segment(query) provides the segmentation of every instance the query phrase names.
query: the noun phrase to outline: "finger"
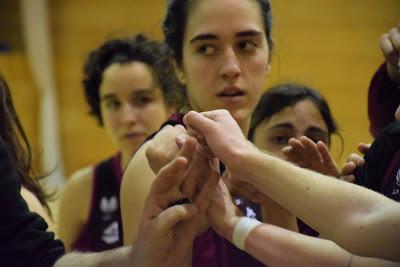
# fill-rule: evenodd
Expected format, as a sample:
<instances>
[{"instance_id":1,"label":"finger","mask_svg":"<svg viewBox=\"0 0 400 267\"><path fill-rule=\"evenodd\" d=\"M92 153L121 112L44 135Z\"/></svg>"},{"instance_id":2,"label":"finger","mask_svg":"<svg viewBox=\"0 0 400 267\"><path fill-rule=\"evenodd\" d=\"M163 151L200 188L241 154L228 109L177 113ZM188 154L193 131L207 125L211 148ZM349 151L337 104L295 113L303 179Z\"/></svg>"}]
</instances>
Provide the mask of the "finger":
<instances>
[{"instance_id":1,"label":"finger","mask_svg":"<svg viewBox=\"0 0 400 267\"><path fill-rule=\"evenodd\" d=\"M204 182L199 179L203 177L208 174L207 166L207 162L205 159L204 155L199 154L202 152L196 151L192 161L189 165L185 174L184 178L183 185L181 186L183 194L191 199L192 199L195 189L197 184L200 184Z\"/></svg>"},{"instance_id":2,"label":"finger","mask_svg":"<svg viewBox=\"0 0 400 267\"><path fill-rule=\"evenodd\" d=\"M212 113L209 113L201 114L195 111L189 111L184 117L184 121L185 125L193 129L202 134L206 132L209 127L213 127L214 125L214 121L209 118L213 118L213 117Z\"/></svg>"},{"instance_id":3,"label":"finger","mask_svg":"<svg viewBox=\"0 0 400 267\"><path fill-rule=\"evenodd\" d=\"M193 217L197 212L197 208L192 204L184 204L180 205L175 205L166 209L157 216L154 220L154 227L153 231L158 233L161 236L165 236L173 230L173 227L182 221L185 221Z\"/></svg>"},{"instance_id":4,"label":"finger","mask_svg":"<svg viewBox=\"0 0 400 267\"><path fill-rule=\"evenodd\" d=\"M356 164L358 166L362 166L365 162L364 158L359 155L355 153L353 153L349 155L346 161L347 162L352 162Z\"/></svg>"},{"instance_id":5,"label":"finger","mask_svg":"<svg viewBox=\"0 0 400 267\"><path fill-rule=\"evenodd\" d=\"M318 150L322 158L323 162L329 166L336 168L337 168L337 165L329 149L325 143L319 140L317 144Z\"/></svg>"},{"instance_id":6,"label":"finger","mask_svg":"<svg viewBox=\"0 0 400 267\"><path fill-rule=\"evenodd\" d=\"M191 137L186 135L184 138L185 138L185 140L180 150L179 151L177 156L180 157L185 157L188 161L189 163L192 159L193 153L195 152L197 145L198 144L195 138Z\"/></svg>"},{"instance_id":7,"label":"finger","mask_svg":"<svg viewBox=\"0 0 400 267\"><path fill-rule=\"evenodd\" d=\"M340 179L347 182L354 183L356 178L355 177L354 175L345 175L347 176L342 176Z\"/></svg>"},{"instance_id":8,"label":"finger","mask_svg":"<svg viewBox=\"0 0 400 267\"><path fill-rule=\"evenodd\" d=\"M380 41L380 46L383 54L386 60L387 61L392 65L397 64L396 57L397 59L397 55L394 47L390 39L389 34L383 34Z\"/></svg>"},{"instance_id":9,"label":"finger","mask_svg":"<svg viewBox=\"0 0 400 267\"><path fill-rule=\"evenodd\" d=\"M199 194L195 197L194 203L198 209L200 213L204 213L208 208L211 202L214 197L220 178L220 176L218 172L214 171L213 170L210 176L207 181L200 190Z\"/></svg>"},{"instance_id":10,"label":"finger","mask_svg":"<svg viewBox=\"0 0 400 267\"><path fill-rule=\"evenodd\" d=\"M187 130L189 135L195 138L196 138L197 142L203 146L207 146L206 140L204 138L199 132L189 127L188 128Z\"/></svg>"},{"instance_id":11,"label":"finger","mask_svg":"<svg viewBox=\"0 0 400 267\"><path fill-rule=\"evenodd\" d=\"M363 154L364 155L368 152L371 146L371 144L359 143L357 147L359 152Z\"/></svg>"},{"instance_id":12,"label":"finger","mask_svg":"<svg viewBox=\"0 0 400 267\"><path fill-rule=\"evenodd\" d=\"M297 154L293 148L294 147L288 146L285 147L281 149L282 153L286 156L286 160L291 162L296 163L299 161L299 158Z\"/></svg>"},{"instance_id":13,"label":"finger","mask_svg":"<svg viewBox=\"0 0 400 267\"><path fill-rule=\"evenodd\" d=\"M342 168L341 175L341 176L345 176L348 175L353 174L353 173L357 166L354 162L350 161L350 162L345 163Z\"/></svg>"},{"instance_id":14,"label":"finger","mask_svg":"<svg viewBox=\"0 0 400 267\"><path fill-rule=\"evenodd\" d=\"M322 161L321 160L322 158L320 154L316 143L309 138L305 136L301 136L299 140L301 142L305 149L305 153L304 157L307 157L311 159L313 158L316 160Z\"/></svg>"},{"instance_id":15,"label":"finger","mask_svg":"<svg viewBox=\"0 0 400 267\"><path fill-rule=\"evenodd\" d=\"M327 173L326 174L336 177L338 177L340 174L337 164L325 143L321 141L318 141L317 143L317 147L318 149L323 162L327 169Z\"/></svg>"},{"instance_id":16,"label":"finger","mask_svg":"<svg viewBox=\"0 0 400 267\"><path fill-rule=\"evenodd\" d=\"M186 158L182 157L178 157L161 169L153 182L150 190L149 195L160 193L170 190L174 187L179 187L179 182L182 178L184 172L188 162Z\"/></svg>"},{"instance_id":17,"label":"finger","mask_svg":"<svg viewBox=\"0 0 400 267\"><path fill-rule=\"evenodd\" d=\"M390 30L389 34L389 38L393 46L393 47L397 53L397 55L400 51L400 33L397 28L394 28Z\"/></svg>"},{"instance_id":18,"label":"finger","mask_svg":"<svg viewBox=\"0 0 400 267\"><path fill-rule=\"evenodd\" d=\"M292 147L294 152L296 153L300 153L304 151L304 145L298 140L294 138L290 138L292 139L289 139L288 144Z\"/></svg>"}]
</instances>

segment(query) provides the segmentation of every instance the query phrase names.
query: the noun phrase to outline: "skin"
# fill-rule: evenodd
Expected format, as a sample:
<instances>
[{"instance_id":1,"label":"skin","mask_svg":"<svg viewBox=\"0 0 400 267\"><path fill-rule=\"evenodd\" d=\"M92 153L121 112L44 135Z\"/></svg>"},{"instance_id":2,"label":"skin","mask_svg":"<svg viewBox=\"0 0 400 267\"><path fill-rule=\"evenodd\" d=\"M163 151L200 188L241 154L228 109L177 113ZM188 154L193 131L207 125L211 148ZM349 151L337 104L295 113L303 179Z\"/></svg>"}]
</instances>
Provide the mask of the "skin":
<instances>
[{"instance_id":1,"label":"skin","mask_svg":"<svg viewBox=\"0 0 400 267\"><path fill-rule=\"evenodd\" d=\"M45 209L41 204L39 200L35 195L25 188L25 187L21 186L21 190L20 191L21 195L27 204L31 212L34 212L40 215L46 222L48 226L48 230L55 233L56 237L57 237L57 233L55 225L48 213Z\"/></svg>"},{"instance_id":2,"label":"skin","mask_svg":"<svg viewBox=\"0 0 400 267\"><path fill-rule=\"evenodd\" d=\"M333 242L329 240L303 235L268 224L261 224L251 230L245 241L245 251L255 257L268 266L286 267L299 266L320 267L324 266L363 267L394 267L400 266L399 263L382 260L356 256L346 251ZM232 235L237 224L240 218L237 214L237 209L233 202L226 185L221 181L217 188L208 210L206 214L213 228L221 235L232 242Z\"/></svg>"},{"instance_id":3,"label":"skin","mask_svg":"<svg viewBox=\"0 0 400 267\"><path fill-rule=\"evenodd\" d=\"M173 109L165 104L163 93L156 85L150 68L147 64L140 62L128 62L130 63L119 64L115 63L106 68L103 74L102 82L99 89L100 97L100 108L105 130L121 153L121 169L124 170L129 160L139 147L149 135L158 130L161 124L166 121ZM93 183L94 167L90 166L77 171L71 176L66 185L60 203L59 226L61 238L64 242L67 250L70 250L73 243L78 237L81 231L88 221L90 211Z\"/></svg>"},{"instance_id":4,"label":"skin","mask_svg":"<svg viewBox=\"0 0 400 267\"><path fill-rule=\"evenodd\" d=\"M283 148L288 145L289 139L294 138L299 138L303 136L306 136L316 142L321 141L329 145L329 135L327 126L324 121L322 116L318 109L312 101L307 99L296 103L294 106L288 106L264 121L259 125L255 131L253 143L259 148L268 152L282 159L286 159L286 155L281 152Z\"/></svg>"},{"instance_id":5,"label":"skin","mask_svg":"<svg viewBox=\"0 0 400 267\"><path fill-rule=\"evenodd\" d=\"M250 116L260 98L265 80L270 68L269 61L269 50L258 5L254 1L221 0L213 1L208 0L195 3L190 9L183 44L183 59L182 66L178 65L182 82L186 83L189 102L193 110L202 111L224 108L229 110L244 132L247 132L250 121ZM220 96L221 92L234 88L242 90L245 96L236 98Z\"/></svg>"},{"instance_id":6,"label":"skin","mask_svg":"<svg viewBox=\"0 0 400 267\"><path fill-rule=\"evenodd\" d=\"M396 202L368 189L301 168L282 160L263 153L254 147L244 136L237 124L226 110L218 110L200 114L194 111L189 112L184 119L190 134L196 137L202 145L206 143L212 154L219 158L236 177L248 182L292 212L324 236L333 241L349 252L362 256L380 258L395 261L400 261L399 248L397 244L400 237L400 205ZM219 139L224 135L225 139Z\"/></svg>"},{"instance_id":7,"label":"skin","mask_svg":"<svg viewBox=\"0 0 400 267\"><path fill-rule=\"evenodd\" d=\"M110 267L115 266L130 266L153 267L164 266L168 267L179 266L191 266L191 254L192 242L195 237L197 216L203 211L207 209L210 202L209 195L204 193L214 192L218 176L216 172L207 179L195 194L190 195L194 200L194 204L184 204L168 207L169 203L180 199L183 195L181 189L186 178L186 171L191 166L195 167L198 163L191 155L201 153L195 139L189 138L184 143L178 157L169 164L162 168L152 184L148 195L145 201L145 207L141 219L139 235L135 248L128 246L98 253L69 253L59 259L55 265L59 267L70 266ZM196 203L202 203L196 207Z\"/></svg>"},{"instance_id":8,"label":"skin","mask_svg":"<svg viewBox=\"0 0 400 267\"><path fill-rule=\"evenodd\" d=\"M291 145L283 150L284 154L293 162L297 164L304 162L308 165L316 165L315 157L320 159L322 164L318 167L318 171L327 174L332 175L333 158L329 154L328 150L323 151L317 147L322 147L322 145L313 143L306 140L293 140L288 144ZM400 24L399 24L388 32L382 35L380 41L380 47L385 60L387 72L391 80L395 83L400 83ZM355 178L353 173L358 166L362 166L364 163L363 157L355 153L351 153L348 157L340 172L338 175L334 175L345 181L354 182ZM357 149L361 154L365 154L369 150L370 144L359 143ZM395 112L395 116L396 121L400 121L400 105ZM320 156L317 154L322 154L325 153L325 157Z\"/></svg>"},{"instance_id":9,"label":"skin","mask_svg":"<svg viewBox=\"0 0 400 267\"><path fill-rule=\"evenodd\" d=\"M187 89L188 99L192 109L200 111L222 108L228 109L237 121L243 131L247 134L249 127L252 113L263 91L265 79L269 71L269 50L259 7L254 1L228 0L205 0L195 2L190 8L183 41L183 60L181 64L176 63L178 76ZM175 142L177 136L186 132L174 126L161 131L156 137L142 146L130 162L124 176L121 188L121 203L124 234L124 244L130 244L135 238L139 223L138 219L143 208L144 198L158 170L150 167L161 166L172 159L179 149ZM170 156L159 156L148 159L145 151L150 147L166 148L158 153ZM241 96L233 97L221 96L221 93L233 90L242 92ZM154 163L157 159L161 158L163 163ZM134 177L141 177L140 181Z\"/></svg>"},{"instance_id":10,"label":"skin","mask_svg":"<svg viewBox=\"0 0 400 267\"><path fill-rule=\"evenodd\" d=\"M305 99L292 106L288 106L265 120L259 124L254 133L253 143L259 148L266 151L271 154L284 160L288 160L282 149L287 146L290 138L299 138L303 136L307 136L316 141L322 141L329 144L329 135L327 126L324 121L321 114L315 104L310 99ZM282 224L273 223L277 219L282 220L277 216L289 218L286 229L297 229L297 222L295 217L290 218L288 211L265 195L264 195L258 199L262 205L263 220L273 224L283 226ZM251 194L255 194L252 189Z\"/></svg>"}]
</instances>

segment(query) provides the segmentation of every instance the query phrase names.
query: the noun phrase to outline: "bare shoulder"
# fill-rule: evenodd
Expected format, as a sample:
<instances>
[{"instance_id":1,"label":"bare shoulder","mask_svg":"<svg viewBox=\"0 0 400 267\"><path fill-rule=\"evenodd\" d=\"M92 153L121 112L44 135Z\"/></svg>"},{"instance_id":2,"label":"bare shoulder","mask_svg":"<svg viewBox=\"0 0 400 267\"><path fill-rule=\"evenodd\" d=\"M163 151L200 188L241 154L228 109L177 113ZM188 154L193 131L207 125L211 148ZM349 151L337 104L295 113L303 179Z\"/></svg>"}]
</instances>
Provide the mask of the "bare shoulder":
<instances>
[{"instance_id":1,"label":"bare shoulder","mask_svg":"<svg viewBox=\"0 0 400 267\"><path fill-rule=\"evenodd\" d=\"M72 217L77 218L81 218L78 220L85 221L89 215L90 204L93 188L93 175L94 167L90 166L81 169L72 174L65 185L61 196L60 207L59 211L60 217L60 224L64 222L67 216L70 220Z\"/></svg>"},{"instance_id":2,"label":"bare shoulder","mask_svg":"<svg viewBox=\"0 0 400 267\"><path fill-rule=\"evenodd\" d=\"M37 213L43 217L42 214L45 210L43 206L41 204L38 198L31 192L24 187L22 186L20 191L21 195L28 205L30 211L35 212Z\"/></svg>"},{"instance_id":3,"label":"bare shoulder","mask_svg":"<svg viewBox=\"0 0 400 267\"><path fill-rule=\"evenodd\" d=\"M56 232L56 230L53 222L44 206L40 203L39 199L31 192L24 187L22 186L20 191L21 195L26 202L30 211L39 214L46 222L48 226L48 230L53 231L51 232Z\"/></svg>"},{"instance_id":4,"label":"bare shoulder","mask_svg":"<svg viewBox=\"0 0 400 267\"><path fill-rule=\"evenodd\" d=\"M91 189L93 186L94 170L94 166L88 166L77 171L71 175L66 184L64 189L64 193L71 194L86 195L90 195L91 191Z\"/></svg>"}]
</instances>

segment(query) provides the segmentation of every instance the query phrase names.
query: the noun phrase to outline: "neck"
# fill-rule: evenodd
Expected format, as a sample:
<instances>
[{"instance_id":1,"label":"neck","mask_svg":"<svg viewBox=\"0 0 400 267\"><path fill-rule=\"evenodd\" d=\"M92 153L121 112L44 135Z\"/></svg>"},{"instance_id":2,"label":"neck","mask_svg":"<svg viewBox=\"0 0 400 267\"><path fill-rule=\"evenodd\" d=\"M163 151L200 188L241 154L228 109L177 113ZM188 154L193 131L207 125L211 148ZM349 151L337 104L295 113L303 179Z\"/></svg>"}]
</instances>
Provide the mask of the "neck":
<instances>
[{"instance_id":1,"label":"neck","mask_svg":"<svg viewBox=\"0 0 400 267\"><path fill-rule=\"evenodd\" d=\"M246 137L247 138L249 132L251 120L251 117L250 117L248 118L247 118L241 121L236 120L236 117L235 119L237 122L243 133Z\"/></svg>"},{"instance_id":2,"label":"neck","mask_svg":"<svg viewBox=\"0 0 400 267\"><path fill-rule=\"evenodd\" d=\"M121 166L120 166L123 173L124 171L128 165L130 161L130 160L134 154L135 153L133 153L126 151L121 150L121 164L120 162Z\"/></svg>"}]
</instances>

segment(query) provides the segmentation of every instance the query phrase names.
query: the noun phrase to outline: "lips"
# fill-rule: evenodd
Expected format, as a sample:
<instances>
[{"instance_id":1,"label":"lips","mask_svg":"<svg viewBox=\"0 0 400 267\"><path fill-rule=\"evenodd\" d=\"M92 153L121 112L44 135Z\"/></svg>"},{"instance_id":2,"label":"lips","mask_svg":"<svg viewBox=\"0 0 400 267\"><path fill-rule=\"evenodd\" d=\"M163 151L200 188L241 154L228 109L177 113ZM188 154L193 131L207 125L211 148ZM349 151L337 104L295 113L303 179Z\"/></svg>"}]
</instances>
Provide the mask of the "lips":
<instances>
[{"instance_id":1,"label":"lips","mask_svg":"<svg viewBox=\"0 0 400 267\"><path fill-rule=\"evenodd\" d=\"M217 95L220 97L237 97L244 96L245 94L245 92L239 88L237 87L229 87L227 88L226 88L221 92Z\"/></svg>"},{"instance_id":2,"label":"lips","mask_svg":"<svg viewBox=\"0 0 400 267\"><path fill-rule=\"evenodd\" d=\"M123 138L125 139L129 139L138 138L145 137L147 136L143 133L128 133L124 135Z\"/></svg>"}]
</instances>

